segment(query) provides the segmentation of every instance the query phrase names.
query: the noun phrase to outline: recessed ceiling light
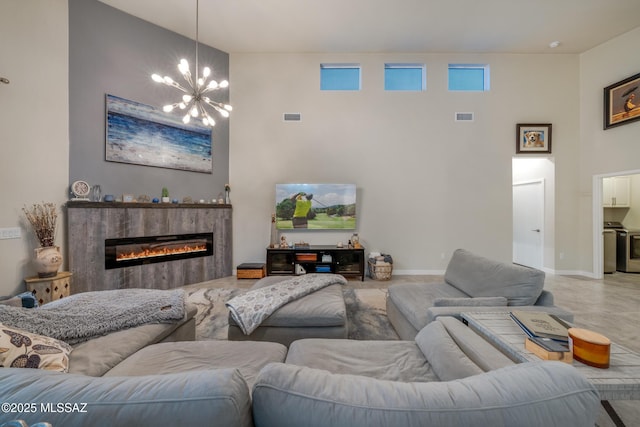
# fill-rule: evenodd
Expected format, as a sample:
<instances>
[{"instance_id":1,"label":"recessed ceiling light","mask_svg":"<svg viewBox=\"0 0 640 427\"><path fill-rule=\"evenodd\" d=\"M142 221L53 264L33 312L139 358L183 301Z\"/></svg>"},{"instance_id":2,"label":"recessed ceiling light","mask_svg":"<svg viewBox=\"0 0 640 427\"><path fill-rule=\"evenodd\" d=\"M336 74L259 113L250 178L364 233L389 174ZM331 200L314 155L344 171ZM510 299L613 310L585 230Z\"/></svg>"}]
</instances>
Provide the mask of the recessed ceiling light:
<instances>
[{"instance_id":1,"label":"recessed ceiling light","mask_svg":"<svg viewBox=\"0 0 640 427\"><path fill-rule=\"evenodd\" d=\"M556 48L562 44L558 41L552 41L549 45L550 48Z\"/></svg>"}]
</instances>

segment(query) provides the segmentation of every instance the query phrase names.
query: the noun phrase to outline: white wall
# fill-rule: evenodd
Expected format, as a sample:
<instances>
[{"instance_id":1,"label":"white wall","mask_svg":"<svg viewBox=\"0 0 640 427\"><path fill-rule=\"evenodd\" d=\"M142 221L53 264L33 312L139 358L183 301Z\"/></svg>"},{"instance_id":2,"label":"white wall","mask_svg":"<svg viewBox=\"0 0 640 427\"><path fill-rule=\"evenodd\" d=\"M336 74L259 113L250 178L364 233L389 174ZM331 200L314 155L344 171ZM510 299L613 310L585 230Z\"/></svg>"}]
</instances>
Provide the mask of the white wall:
<instances>
[{"instance_id":1,"label":"white wall","mask_svg":"<svg viewBox=\"0 0 640 427\"><path fill-rule=\"evenodd\" d=\"M66 200L69 164L68 133L68 13L66 0L11 0L2 2L2 10L0 14L0 27L2 31L0 50L1 65L0 74L12 82L8 85L0 84L0 144L2 148L0 159L0 227L22 227L21 239L0 240L0 270L2 277L0 284L0 295L14 294L24 290L23 278L34 275L35 271L30 264L37 242L30 228L24 225L22 206L43 202L54 202L60 205ZM62 245L65 236L64 217L60 216L56 243Z\"/></svg>"},{"instance_id":2,"label":"white wall","mask_svg":"<svg viewBox=\"0 0 640 427\"><path fill-rule=\"evenodd\" d=\"M561 215L573 210L577 198L578 94L578 57L574 55L468 55L427 54L419 55L379 54L325 55L315 54L231 54L233 117L231 121L230 174L234 212L234 263L264 260L269 237L270 216L274 209L274 184L286 182L353 182L358 186L358 231L367 250L377 250L393 254L395 263L394 274L444 271L453 249L463 247L496 259L511 261L512 245L511 169L517 123L553 123L553 155L557 170L556 183ZM447 91L447 63L488 63L491 68L491 91L486 93L456 93ZM397 93L383 91L384 62L426 63L427 67L427 92ZM361 92L320 92L319 87L319 65L323 63L360 63L363 69ZM305 240L313 244L331 244L348 238L350 233L288 232L289 241ZM568 252L576 252L575 239L557 231L556 240ZM453 120L455 112L475 112L475 122L455 124ZM286 112L302 113L302 123L284 123L281 115ZM573 216L559 221L571 223Z\"/></svg>"},{"instance_id":3,"label":"white wall","mask_svg":"<svg viewBox=\"0 0 640 427\"><path fill-rule=\"evenodd\" d=\"M640 72L640 57L637 52L640 41L640 27L580 55L580 95L579 99L580 117L580 154L579 187L580 200L578 209L579 229L576 234L581 250L580 269L592 272L593 264L593 207L592 198L593 176L640 169L640 120L603 131L603 88Z\"/></svg>"}]
</instances>

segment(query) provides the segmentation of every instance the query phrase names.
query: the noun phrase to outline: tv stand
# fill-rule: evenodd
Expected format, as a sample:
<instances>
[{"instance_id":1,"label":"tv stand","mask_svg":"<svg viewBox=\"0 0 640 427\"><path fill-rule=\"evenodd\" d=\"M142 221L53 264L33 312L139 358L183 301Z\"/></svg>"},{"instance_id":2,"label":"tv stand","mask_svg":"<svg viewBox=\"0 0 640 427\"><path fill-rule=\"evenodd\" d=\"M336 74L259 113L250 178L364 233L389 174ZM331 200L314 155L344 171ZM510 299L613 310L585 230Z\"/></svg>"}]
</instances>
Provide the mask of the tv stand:
<instances>
[{"instance_id":1,"label":"tv stand","mask_svg":"<svg viewBox=\"0 0 640 427\"><path fill-rule=\"evenodd\" d=\"M358 248L341 248L331 245L311 245L307 247L279 248L267 248L267 257L266 264L268 276L275 275L295 275L309 273L331 273L343 275L347 278L352 277L359 277L363 282L365 275L365 262L364 247Z\"/></svg>"}]
</instances>

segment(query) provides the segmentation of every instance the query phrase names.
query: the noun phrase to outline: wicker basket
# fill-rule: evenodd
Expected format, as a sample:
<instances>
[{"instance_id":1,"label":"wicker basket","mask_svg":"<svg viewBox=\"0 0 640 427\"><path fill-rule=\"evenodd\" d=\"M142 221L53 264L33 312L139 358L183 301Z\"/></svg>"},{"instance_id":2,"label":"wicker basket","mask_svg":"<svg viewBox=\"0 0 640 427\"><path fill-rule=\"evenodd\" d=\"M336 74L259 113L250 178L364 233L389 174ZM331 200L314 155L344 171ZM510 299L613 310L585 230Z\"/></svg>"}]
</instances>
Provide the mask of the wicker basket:
<instances>
[{"instance_id":1,"label":"wicker basket","mask_svg":"<svg viewBox=\"0 0 640 427\"><path fill-rule=\"evenodd\" d=\"M377 280L390 280L392 275L393 264L378 265L370 260L368 260L369 270L369 275L372 279Z\"/></svg>"}]
</instances>

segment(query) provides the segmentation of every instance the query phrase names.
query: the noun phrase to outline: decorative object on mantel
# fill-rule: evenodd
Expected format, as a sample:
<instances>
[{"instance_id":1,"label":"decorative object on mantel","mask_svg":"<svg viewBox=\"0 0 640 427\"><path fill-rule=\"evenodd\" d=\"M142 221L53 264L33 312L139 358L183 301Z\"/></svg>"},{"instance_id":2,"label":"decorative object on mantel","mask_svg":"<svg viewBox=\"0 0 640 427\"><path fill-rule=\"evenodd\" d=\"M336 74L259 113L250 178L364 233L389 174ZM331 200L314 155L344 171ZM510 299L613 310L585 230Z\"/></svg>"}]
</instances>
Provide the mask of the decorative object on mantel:
<instances>
[{"instance_id":1,"label":"decorative object on mantel","mask_svg":"<svg viewBox=\"0 0 640 427\"><path fill-rule=\"evenodd\" d=\"M183 196L182 203L188 204L193 203L193 201L191 197L189 196L185 196L184 198Z\"/></svg>"},{"instance_id":2,"label":"decorative object on mantel","mask_svg":"<svg viewBox=\"0 0 640 427\"><path fill-rule=\"evenodd\" d=\"M201 118L203 125L212 127L216 124L214 120L209 114L208 107L212 108L225 118L229 117L229 112L233 110L230 105L214 101L205 94L215 90L228 88L229 84L227 80L223 80L219 84L216 80L206 81L211 74L211 70L208 66L204 68L202 78L199 77L198 70L198 47L199 43L198 39L199 19L199 1L196 0L196 23L195 46L195 79L192 79L189 65L186 59L181 59L178 68L184 79L188 84L187 88L183 87L168 76L162 77L156 73L151 76L154 81L160 83L176 88L185 93L182 97L181 101L171 104L166 105L162 108L166 112L172 112L176 106L187 112L182 119L185 124L190 122L191 118Z\"/></svg>"},{"instance_id":3,"label":"decorative object on mantel","mask_svg":"<svg viewBox=\"0 0 640 427\"><path fill-rule=\"evenodd\" d=\"M31 225L41 246L35 250L35 265L37 273L40 278L56 276L58 270L61 265L63 260L59 246L54 246L57 220L57 209L55 203L47 202L48 203L35 204L30 208L23 207L23 211L27 219Z\"/></svg>"},{"instance_id":4,"label":"decorative object on mantel","mask_svg":"<svg viewBox=\"0 0 640 427\"><path fill-rule=\"evenodd\" d=\"M224 201L223 194L221 193L218 194L217 203L220 204L224 204Z\"/></svg>"},{"instance_id":5,"label":"decorative object on mantel","mask_svg":"<svg viewBox=\"0 0 640 427\"><path fill-rule=\"evenodd\" d=\"M148 195L142 194L143 195L139 195L137 199L139 203L148 203L152 200L151 199Z\"/></svg>"},{"instance_id":6,"label":"decorative object on mantel","mask_svg":"<svg viewBox=\"0 0 640 427\"><path fill-rule=\"evenodd\" d=\"M97 184L93 186L91 190L91 200L94 202L100 202L101 200L101 186Z\"/></svg>"},{"instance_id":7,"label":"decorative object on mantel","mask_svg":"<svg viewBox=\"0 0 640 427\"><path fill-rule=\"evenodd\" d=\"M167 187L163 187L162 190L162 202L164 203L168 203L170 202L169 193Z\"/></svg>"},{"instance_id":8,"label":"decorative object on mantel","mask_svg":"<svg viewBox=\"0 0 640 427\"><path fill-rule=\"evenodd\" d=\"M71 191L74 196L72 200L80 200L87 201L91 200L88 197L91 191L90 185L86 181L80 180L76 180L78 181L73 182L71 186Z\"/></svg>"},{"instance_id":9,"label":"decorative object on mantel","mask_svg":"<svg viewBox=\"0 0 640 427\"><path fill-rule=\"evenodd\" d=\"M230 197L230 185L227 183L224 188L225 188L225 204L231 204Z\"/></svg>"}]
</instances>

